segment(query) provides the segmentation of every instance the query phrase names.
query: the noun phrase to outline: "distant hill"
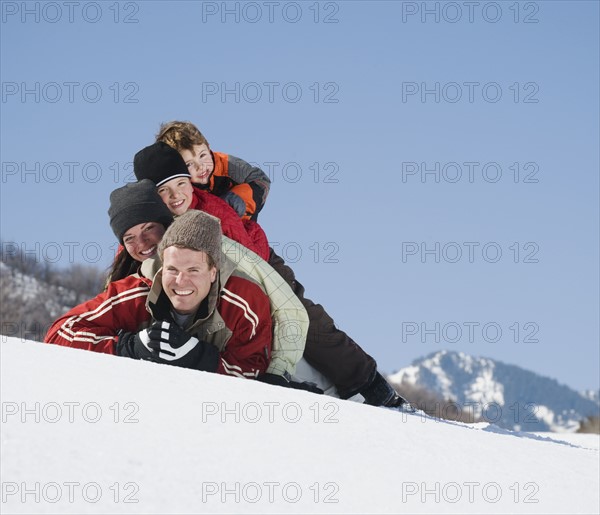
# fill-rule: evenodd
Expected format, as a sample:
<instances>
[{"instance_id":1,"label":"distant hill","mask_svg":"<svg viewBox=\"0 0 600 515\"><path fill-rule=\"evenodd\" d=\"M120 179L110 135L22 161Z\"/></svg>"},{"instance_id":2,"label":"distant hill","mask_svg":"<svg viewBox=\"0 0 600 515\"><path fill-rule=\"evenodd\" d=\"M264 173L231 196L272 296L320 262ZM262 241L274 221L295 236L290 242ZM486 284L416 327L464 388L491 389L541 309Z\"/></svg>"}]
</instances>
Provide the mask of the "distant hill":
<instances>
[{"instance_id":1,"label":"distant hill","mask_svg":"<svg viewBox=\"0 0 600 515\"><path fill-rule=\"evenodd\" d=\"M75 264L67 269L61 269L47 263L41 263L21 252L5 252L3 244L0 265L0 334L25 339L41 341L50 325L57 317L66 312L72 307L95 296L102 290L106 272L92 266Z\"/></svg>"},{"instance_id":2,"label":"distant hill","mask_svg":"<svg viewBox=\"0 0 600 515\"><path fill-rule=\"evenodd\" d=\"M489 358L475 357L463 353L447 351L438 351L413 362L411 366L402 369L387 378L394 384L420 388L433 392L441 398L453 401L459 410L472 413L475 418L480 418L494 423L501 427L514 430L570 432L578 429L581 421L589 416L597 416L600 408L599 393L590 391L580 393L554 380L513 365L506 364ZM438 410L446 409L441 405Z\"/></svg>"}]
</instances>

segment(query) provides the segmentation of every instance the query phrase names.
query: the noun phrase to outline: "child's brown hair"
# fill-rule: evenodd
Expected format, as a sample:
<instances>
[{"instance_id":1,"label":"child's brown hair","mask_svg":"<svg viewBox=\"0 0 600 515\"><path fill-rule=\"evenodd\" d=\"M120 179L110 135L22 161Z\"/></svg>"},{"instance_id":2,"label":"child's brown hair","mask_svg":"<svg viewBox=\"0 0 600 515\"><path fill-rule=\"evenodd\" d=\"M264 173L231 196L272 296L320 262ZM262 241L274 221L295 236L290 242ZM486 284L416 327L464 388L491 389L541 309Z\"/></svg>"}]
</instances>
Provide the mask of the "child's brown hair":
<instances>
[{"instance_id":1,"label":"child's brown hair","mask_svg":"<svg viewBox=\"0 0 600 515\"><path fill-rule=\"evenodd\" d=\"M208 141L193 123L185 121L172 121L170 122L162 123L156 136L156 141L161 141L176 149L177 151L188 150L193 153L195 146L204 144L209 147Z\"/></svg>"}]
</instances>

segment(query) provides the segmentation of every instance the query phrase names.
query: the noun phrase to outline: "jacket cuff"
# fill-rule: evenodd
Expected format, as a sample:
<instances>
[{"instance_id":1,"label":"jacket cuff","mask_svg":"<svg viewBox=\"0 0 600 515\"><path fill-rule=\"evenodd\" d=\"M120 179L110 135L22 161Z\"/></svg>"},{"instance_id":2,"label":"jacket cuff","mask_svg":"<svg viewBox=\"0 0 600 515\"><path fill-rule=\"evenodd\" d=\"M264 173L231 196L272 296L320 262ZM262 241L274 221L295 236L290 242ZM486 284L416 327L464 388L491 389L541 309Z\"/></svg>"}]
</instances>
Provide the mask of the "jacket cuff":
<instances>
[{"instance_id":1,"label":"jacket cuff","mask_svg":"<svg viewBox=\"0 0 600 515\"><path fill-rule=\"evenodd\" d=\"M271 360L267 369L265 373L269 373L277 375L286 375L292 376L295 372L296 366L292 364L288 361L278 356L272 356Z\"/></svg>"}]
</instances>

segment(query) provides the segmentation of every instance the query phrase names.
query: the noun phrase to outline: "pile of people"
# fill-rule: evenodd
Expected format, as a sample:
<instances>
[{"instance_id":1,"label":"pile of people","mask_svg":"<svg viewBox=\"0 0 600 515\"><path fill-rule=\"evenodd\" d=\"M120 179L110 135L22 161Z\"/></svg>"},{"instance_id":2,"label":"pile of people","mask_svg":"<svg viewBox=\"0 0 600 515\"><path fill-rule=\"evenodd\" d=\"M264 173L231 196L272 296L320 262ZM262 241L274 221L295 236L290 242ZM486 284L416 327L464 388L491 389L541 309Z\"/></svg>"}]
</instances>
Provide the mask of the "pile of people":
<instances>
[{"instance_id":1,"label":"pile of people","mask_svg":"<svg viewBox=\"0 0 600 515\"><path fill-rule=\"evenodd\" d=\"M337 397L347 399L360 394L366 403L374 406L401 407L406 403L378 371L375 360L335 324L324 308L304 296L304 288L293 271L269 246L267 237L257 220L269 193L270 179L263 171L236 157L211 150L207 141L197 127L188 122L173 121L162 125L154 143L135 154L133 165L138 182L127 184L111 192L108 214L112 230L121 245L108 276L105 290L94 298L73 308L54 322L45 337L44 342L261 381L272 385L302 389L319 394L324 390L297 374L298 363L303 360L334 384Z\"/></svg>"}]
</instances>

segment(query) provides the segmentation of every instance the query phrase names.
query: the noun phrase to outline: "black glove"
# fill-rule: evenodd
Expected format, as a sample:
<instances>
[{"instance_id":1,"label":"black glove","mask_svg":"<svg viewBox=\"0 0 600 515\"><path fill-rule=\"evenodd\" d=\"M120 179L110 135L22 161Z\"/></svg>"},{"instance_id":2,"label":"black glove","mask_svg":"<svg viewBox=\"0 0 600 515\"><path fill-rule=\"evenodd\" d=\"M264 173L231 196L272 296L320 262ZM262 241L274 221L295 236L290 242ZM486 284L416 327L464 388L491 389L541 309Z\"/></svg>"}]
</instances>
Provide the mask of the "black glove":
<instances>
[{"instance_id":1,"label":"black glove","mask_svg":"<svg viewBox=\"0 0 600 515\"><path fill-rule=\"evenodd\" d=\"M324 394L323 390L317 387L314 383L304 382L299 382L288 380L287 377L280 375L268 373L260 375L257 379L262 382L273 385L278 386L309 391L316 394Z\"/></svg>"},{"instance_id":2,"label":"black glove","mask_svg":"<svg viewBox=\"0 0 600 515\"><path fill-rule=\"evenodd\" d=\"M154 361L159 361L158 358L153 351L145 346L142 342L139 335L142 331L139 333L121 331L119 332L116 344L116 354L120 356L143 360Z\"/></svg>"},{"instance_id":3,"label":"black glove","mask_svg":"<svg viewBox=\"0 0 600 515\"><path fill-rule=\"evenodd\" d=\"M244 216L246 213L246 205L243 199L235 193L231 191L227 191L223 196L222 194L221 199L227 202L236 212L240 217Z\"/></svg>"},{"instance_id":4,"label":"black glove","mask_svg":"<svg viewBox=\"0 0 600 515\"><path fill-rule=\"evenodd\" d=\"M117 354L133 358L152 361L188 368L216 372L219 361L219 354L217 349L212 345L187 334L178 326L172 322L162 321L155 321L150 327L137 333L124 333L119 337L117 345Z\"/></svg>"}]
</instances>

